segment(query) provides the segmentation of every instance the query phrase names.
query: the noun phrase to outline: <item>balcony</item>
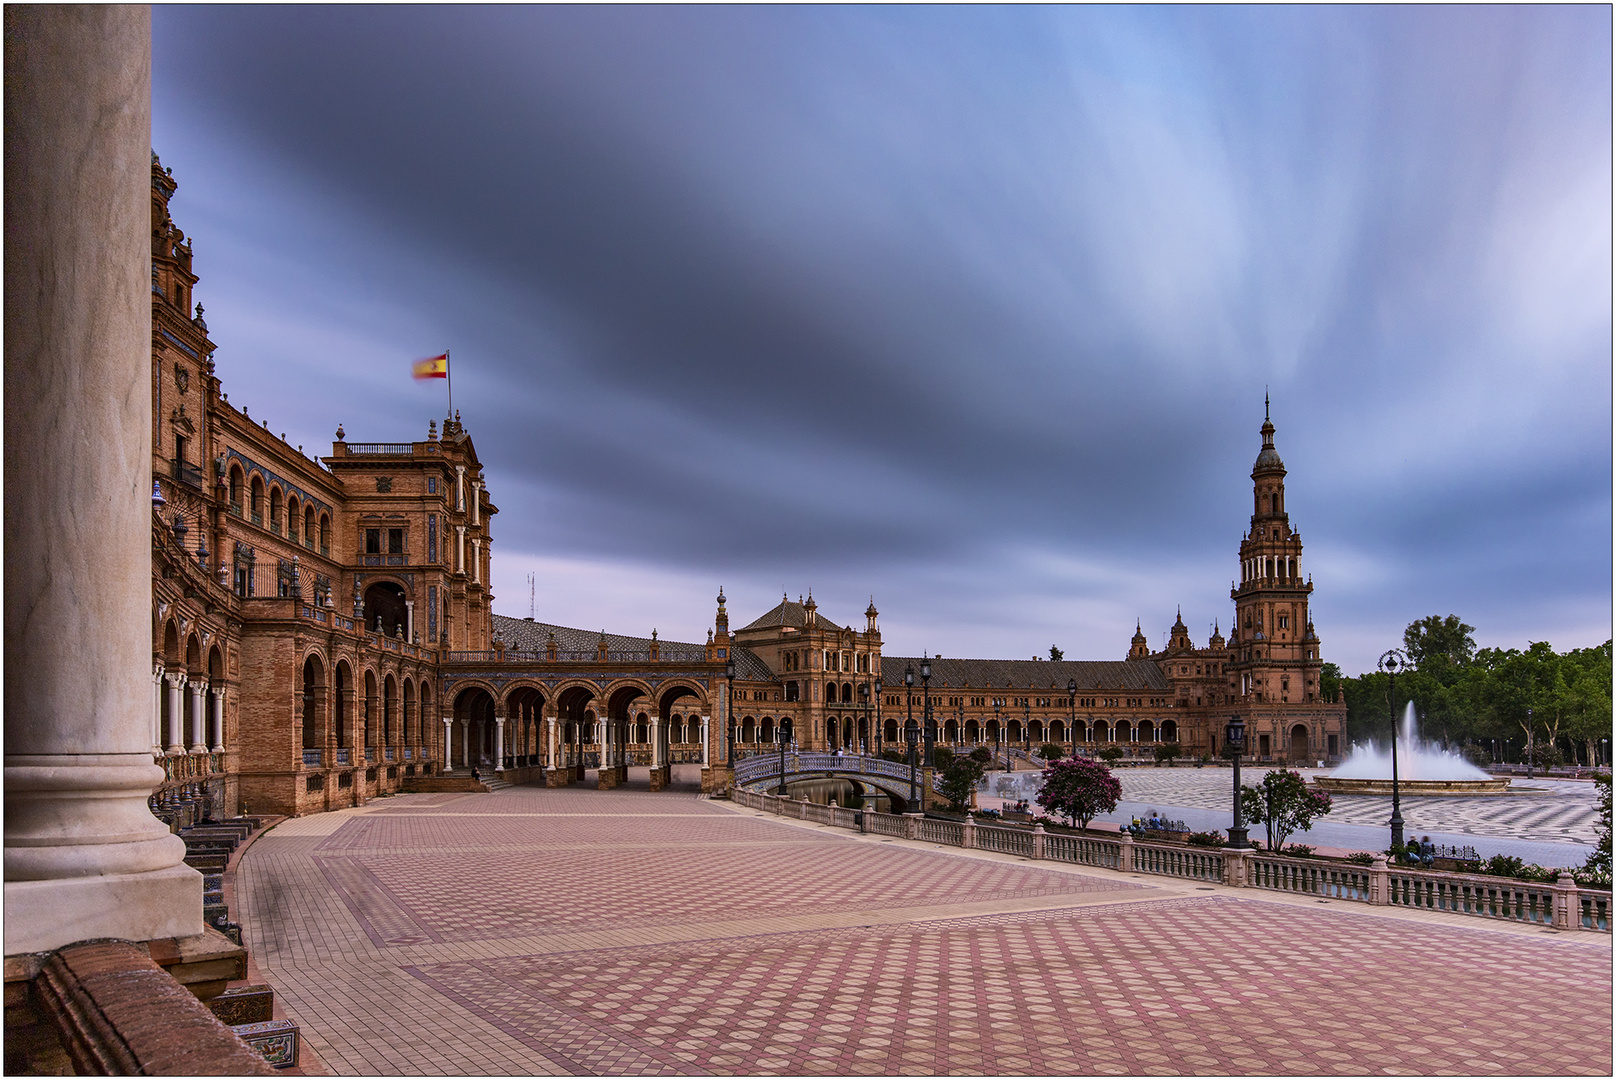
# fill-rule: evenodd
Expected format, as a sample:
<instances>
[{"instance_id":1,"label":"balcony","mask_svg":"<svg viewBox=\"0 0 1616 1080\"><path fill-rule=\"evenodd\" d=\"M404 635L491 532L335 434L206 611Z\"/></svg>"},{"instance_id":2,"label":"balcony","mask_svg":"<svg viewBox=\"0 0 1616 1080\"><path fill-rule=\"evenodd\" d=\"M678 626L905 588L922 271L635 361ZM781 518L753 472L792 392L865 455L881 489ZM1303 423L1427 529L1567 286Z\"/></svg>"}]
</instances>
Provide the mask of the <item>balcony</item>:
<instances>
[{"instance_id":1,"label":"balcony","mask_svg":"<svg viewBox=\"0 0 1616 1080\"><path fill-rule=\"evenodd\" d=\"M367 747L365 750L365 759L367 763L373 763L377 760L376 747Z\"/></svg>"},{"instance_id":2,"label":"balcony","mask_svg":"<svg viewBox=\"0 0 1616 1080\"><path fill-rule=\"evenodd\" d=\"M171 461L171 475L173 479L199 490L205 490L206 484L205 472L202 468L195 466L176 458Z\"/></svg>"},{"instance_id":3,"label":"balcony","mask_svg":"<svg viewBox=\"0 0 1616 1080\"><path fill-rule=\"evenodd\" d=\"M413 757L413 749L409 747L405 747L402 752L404 761L411 761Z\"/></svg>"},{"instance_id":4,"label":"balcony","mask_svg":"<svg viewBox=\"0 0 1616 1080\"><path fill-rule=\"evenodd\" d=\"M384 748L384 761L391 762L395 760L395 749L390 746Z\"/></svg>"},{"instance_id":5,"label":"balcony","mask_svg":"<svg viewBox=\"0 0 1616 1080\"><path fill-rule=\"evenodd\" d=\"M336 756L336 763L340 766L347 766L351 764L351 752L349 748L337 748L335 752Z\"/></svg>"},{"instance_id":6,"label":"balcony","mask_svg":"<svg viewBox=\"0 0 1616 1080\"><path fill-rule=\"evenodd\" d=\"M309 767L320 767L323 763L323 750L319 748L306 748L302 750L303 764Z\"/></svg>"},{"instance_id":7,"label":"balcony","mask_svg":"<svg viewBox=\"0 0 1616 1080\"><path fill-rule=\"evenodd\" d=\"M346 445L349 455L413 455L413 445L408 443L398 444L381 443L373 444L357 444L351 443Z\"/></svg>"}]
</instances>

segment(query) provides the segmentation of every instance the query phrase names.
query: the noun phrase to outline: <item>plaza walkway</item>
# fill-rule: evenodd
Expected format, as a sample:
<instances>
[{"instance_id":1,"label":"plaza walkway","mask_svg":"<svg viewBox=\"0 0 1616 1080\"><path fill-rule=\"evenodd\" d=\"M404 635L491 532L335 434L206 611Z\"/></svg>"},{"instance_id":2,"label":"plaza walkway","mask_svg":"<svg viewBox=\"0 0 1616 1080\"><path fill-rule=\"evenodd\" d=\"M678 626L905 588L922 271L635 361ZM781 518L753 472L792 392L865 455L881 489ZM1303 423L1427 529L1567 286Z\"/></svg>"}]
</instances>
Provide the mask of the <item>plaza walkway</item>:
<instances>
[{"instance_id":1,"label":"plaza walkway","mask_svg":"<svg viewBox=\"0 0 1616 1080\"><path fill-rule=\"evenodd\" d=\"M877 1075L1160 1074L1611 1074L1611 937L1504 925L1447 915L1375 909L1043 863L833 830L761 815L679 790L650 794L643 781L618 790L514 788L486 795L402 795L355 809L285 822L257 841L240 862L237 898L255 962L326 1071L347 1074Z\"/></svg>"}]
</instances>

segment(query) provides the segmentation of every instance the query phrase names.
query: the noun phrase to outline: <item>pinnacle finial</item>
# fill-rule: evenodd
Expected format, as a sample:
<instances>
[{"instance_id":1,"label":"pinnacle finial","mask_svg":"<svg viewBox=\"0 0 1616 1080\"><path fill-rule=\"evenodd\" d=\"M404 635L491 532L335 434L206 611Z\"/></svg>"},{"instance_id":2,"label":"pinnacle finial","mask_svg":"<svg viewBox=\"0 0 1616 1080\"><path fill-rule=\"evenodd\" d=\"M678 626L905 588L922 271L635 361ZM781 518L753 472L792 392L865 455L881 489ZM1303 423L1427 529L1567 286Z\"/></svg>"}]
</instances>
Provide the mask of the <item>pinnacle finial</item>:
<instances>
[{"instance_id":1,"label":"pinnacle finial","mask_svg":"<svg viewBox=\"0 0 1616 1080\"><path fill-rule=\"evenodd\" d=\"M1270 403L1268 390L1265 385L1265 421L1270 420Z\"/></svg>"}]
</instances>

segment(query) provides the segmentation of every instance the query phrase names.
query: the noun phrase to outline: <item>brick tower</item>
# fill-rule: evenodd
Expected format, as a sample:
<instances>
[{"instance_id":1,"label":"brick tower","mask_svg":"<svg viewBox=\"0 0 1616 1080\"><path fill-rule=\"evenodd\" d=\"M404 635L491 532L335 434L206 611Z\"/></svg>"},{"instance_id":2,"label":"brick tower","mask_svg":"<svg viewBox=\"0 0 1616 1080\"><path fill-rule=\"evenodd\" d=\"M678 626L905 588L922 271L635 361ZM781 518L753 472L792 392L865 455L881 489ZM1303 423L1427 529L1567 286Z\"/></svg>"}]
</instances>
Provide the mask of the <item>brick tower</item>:
<instances>
[{"instance_id":1,"label":"brick tower","mask_svg":"<svg viewBox=\"0 0 1616 1080\"><path fill-rule=\"evenodd\" d=\"M1268 414L1268 401L1265 395L1265 419L1261 428L1262 446L1253 468L1254 508L1249 531L1240 544L1241 579L1231 593L1236 605L1236 623L1230 641L1234 654L1231 667L1239 693L1255 703L1317 702L1320 646L1307 612L1313 585L1301 569L1302 544L1299 532L1292 528L1285 505L1285 468L1274 444L1275 429Z\"/></svg>"}]
</instances>

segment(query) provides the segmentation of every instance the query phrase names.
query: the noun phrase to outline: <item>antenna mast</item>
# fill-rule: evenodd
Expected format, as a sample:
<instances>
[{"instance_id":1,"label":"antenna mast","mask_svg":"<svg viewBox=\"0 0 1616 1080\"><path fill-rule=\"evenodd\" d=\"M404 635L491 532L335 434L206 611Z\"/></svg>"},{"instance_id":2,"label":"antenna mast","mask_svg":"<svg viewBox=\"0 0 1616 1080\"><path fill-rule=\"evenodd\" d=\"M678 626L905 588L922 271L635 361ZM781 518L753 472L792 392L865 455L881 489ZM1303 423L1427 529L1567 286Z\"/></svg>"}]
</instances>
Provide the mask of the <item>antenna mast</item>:
<instances>
[{"instance_id":1,"label":"antenna mast","mask_svg":"<svg viewBox=\"0 0 1616 1080\"><path fill-rule=\"evenodd\" d=\"M533 620L535 616L535 576L532 572L528 572L527 578L530 589L530 602L529 621Z\"/></svg>"}]
</instances>

